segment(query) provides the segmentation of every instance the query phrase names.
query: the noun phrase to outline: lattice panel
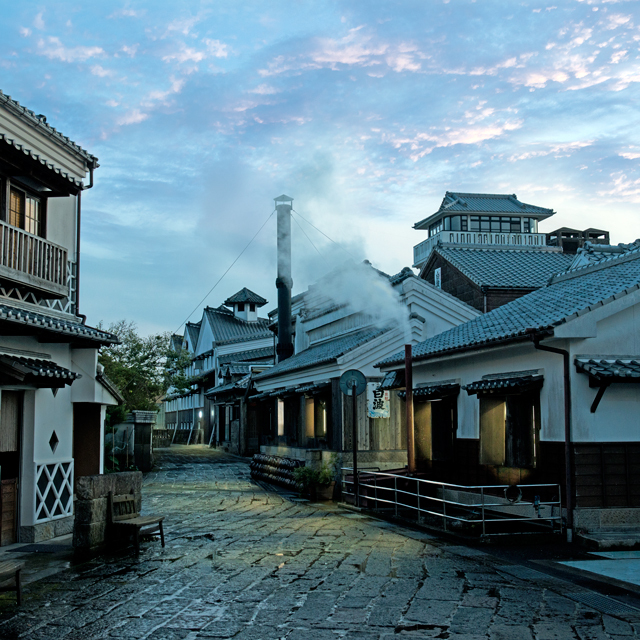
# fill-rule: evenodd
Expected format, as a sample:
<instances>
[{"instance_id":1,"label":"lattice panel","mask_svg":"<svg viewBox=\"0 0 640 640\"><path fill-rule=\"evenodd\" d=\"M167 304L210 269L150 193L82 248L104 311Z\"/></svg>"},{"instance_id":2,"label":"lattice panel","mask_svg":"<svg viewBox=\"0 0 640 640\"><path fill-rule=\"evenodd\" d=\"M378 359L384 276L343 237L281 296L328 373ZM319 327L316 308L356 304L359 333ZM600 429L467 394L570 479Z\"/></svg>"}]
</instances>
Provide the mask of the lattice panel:
<instances>
[{"instance_id":1,"label":"lattice panel","mask_svg":"<svg viewBox=\"0 0 640 640\"><path fill-rule=\"evenodd\" d=\"M50 309L69 314L75 314L77 280L76 273L76 263L68 260L67 265L67 284L69 288L69 296L61 299L44 299L33 292L26 292L18 287L13 288L5 285L0 285L0 296L33 304L40 306L46 309Z\"/></svg>"},{"instance_id":2,"label":"lattice panel","mask_svg":"<svg viewBox=\"0 0 640 640\"><path fill-rule=\"evenodd\" d=\"M36 522L51 520L72 515L73 511L73 460L64 462L36 464L36 504L35 508Z\"/></svg>"}]
</instances>

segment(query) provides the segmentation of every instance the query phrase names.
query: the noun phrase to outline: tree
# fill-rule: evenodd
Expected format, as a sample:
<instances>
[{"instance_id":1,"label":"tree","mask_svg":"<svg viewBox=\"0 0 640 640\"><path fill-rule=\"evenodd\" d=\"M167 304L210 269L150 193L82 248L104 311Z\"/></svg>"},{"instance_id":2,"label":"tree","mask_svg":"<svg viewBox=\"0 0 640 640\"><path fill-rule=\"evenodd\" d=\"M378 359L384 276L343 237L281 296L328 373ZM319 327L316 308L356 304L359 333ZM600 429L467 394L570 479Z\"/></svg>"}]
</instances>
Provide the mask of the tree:
<instances>
[{"instance_id":1,"label":"tree","mask_svg":"<svg viewBox=\"0 0 640 640\"><path fill-rule=\"evenodd\" d=\"M121 422L131 410L157 410L157 406L166 388L165 364L170 350L169 336L168 332L143 337L138 334L136 323L130 321L123 320L111 324L106 330L117 336L120 343L102 348L98 360L104 367L106 376L117 385L126 401L119 407L111 407L108 413L110 425Z\"/></svg>"}]
</instances>

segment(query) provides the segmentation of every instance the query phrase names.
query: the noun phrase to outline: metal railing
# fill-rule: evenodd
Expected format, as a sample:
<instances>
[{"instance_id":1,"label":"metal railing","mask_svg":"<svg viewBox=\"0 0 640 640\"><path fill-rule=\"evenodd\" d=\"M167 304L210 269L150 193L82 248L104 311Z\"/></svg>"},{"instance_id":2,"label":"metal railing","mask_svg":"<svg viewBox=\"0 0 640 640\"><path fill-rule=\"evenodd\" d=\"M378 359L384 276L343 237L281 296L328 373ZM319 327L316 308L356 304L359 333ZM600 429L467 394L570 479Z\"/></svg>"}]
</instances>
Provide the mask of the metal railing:
<instances>
[{"instance_id":1,"label":"metal railing","mask_svg":"<svg viewBox=\"0 0 640 640\"><path fill-rule=\"evenodd\" d=\"M67 250L62 247L0 220L0 267L16 271L18 275L23 274L28 278L20 277L15 279L26 284L32 284L41 288L50 289L58 293L64 293L68 292L67 275Z\"/></svg>"},{"instance_id":2,"label":"metal railing","mask_svg":"<svg viewBox=\"0 0 640 640\"><path fill-rule=\"evenodd\" d=\"M379 471L359 470L357 478L358 494L355 498L356 505L379 512L390 512L396 516L413 514L418 522L441 521L444 532L456 521L458 528L477 529L481 524L481 536L499 534L497 525L508 525L509 533L516 533L526 529L533 531L544 529L562 533L561 486L556 484L496 485L479 485L465 486ZM344 467L342 481L346 495L354 496L353 468Z\"/></svg>"},{"instance_id":3,"label":"metal railing","mask_svg":"<svg viewBox=\"0 0 640 640\"><path fill-rule=\"evenodd\" d=\"M437 244L484 245L524 247L546 247L546 234L537 233L466 232L460 231L442 231L428 238L414 247L414 267L420 266L429 256L432 250Z\"/></svg>"}]
</instances>

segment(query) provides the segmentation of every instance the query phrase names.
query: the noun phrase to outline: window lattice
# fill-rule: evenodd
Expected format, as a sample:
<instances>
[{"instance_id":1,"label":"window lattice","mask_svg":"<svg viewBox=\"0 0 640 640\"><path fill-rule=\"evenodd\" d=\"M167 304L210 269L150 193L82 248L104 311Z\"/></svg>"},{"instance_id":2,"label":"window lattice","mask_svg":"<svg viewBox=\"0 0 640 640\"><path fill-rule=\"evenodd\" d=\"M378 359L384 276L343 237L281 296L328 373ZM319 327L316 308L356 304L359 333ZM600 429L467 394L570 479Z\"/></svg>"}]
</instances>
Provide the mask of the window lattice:
<instances>
[{"instance_id":1,"label":"window lattice","mask_svg":"<svg viewBox=\"0 0 640 640\"><path fill-rule=\"evenodd\" d=\"M36 466L36 522L43 521L73 515L73 461L49 463Z\"/></svg>"}]
</instances>

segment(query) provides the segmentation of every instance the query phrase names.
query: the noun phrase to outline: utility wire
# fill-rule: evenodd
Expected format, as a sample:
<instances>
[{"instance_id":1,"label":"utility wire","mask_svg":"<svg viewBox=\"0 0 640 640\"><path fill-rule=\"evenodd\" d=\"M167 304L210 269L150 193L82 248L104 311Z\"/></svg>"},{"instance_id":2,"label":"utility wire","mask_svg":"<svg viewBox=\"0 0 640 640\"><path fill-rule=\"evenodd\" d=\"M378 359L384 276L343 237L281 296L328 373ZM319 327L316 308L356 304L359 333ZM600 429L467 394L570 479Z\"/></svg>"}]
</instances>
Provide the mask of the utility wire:
<instances>
[{"instance_id":1,"label":"utility wire","mask_svg":"<svg viewBox=\"0 0 640 640\"><path fill-rule=\"evenodd\" d=\"M296 214L298 216L317 231L320 233L333 243L335 244L344 251L352 258L357 261L358 259L352 254L341 244L337 242L331 238L321 230L314 225L310 221L305 218L298 212L292 209Z\"/></svg>"},{"instance_id":2,"label":"utility wire","mask_svg":"<svg viewBox=\"0 0 640 640\"><path fill-rule=\"evenodd\" d=\"M173 333L176 334L181 327L186 324L192 315L209 296L236 263L245 252L272 217L276 210L274 209L262 225L243 249L240 253L226 270L215 283L204 297L195 307L192 311Z\"/></svg>"},{"instance_id":3,"label":"utility wire","mask_svg":"<svg viewBox=\"0 0 640 640\"><path fill-rule=\"evenodd\" d=\"M295 217L292 216L292 218L297 225L298 227L316 251L321 258L326 262L326 259L319 250L307 234L302 227Z\"/></svg>"}]
</instances>

